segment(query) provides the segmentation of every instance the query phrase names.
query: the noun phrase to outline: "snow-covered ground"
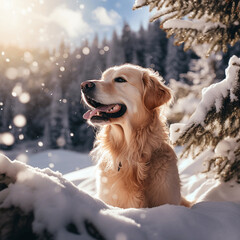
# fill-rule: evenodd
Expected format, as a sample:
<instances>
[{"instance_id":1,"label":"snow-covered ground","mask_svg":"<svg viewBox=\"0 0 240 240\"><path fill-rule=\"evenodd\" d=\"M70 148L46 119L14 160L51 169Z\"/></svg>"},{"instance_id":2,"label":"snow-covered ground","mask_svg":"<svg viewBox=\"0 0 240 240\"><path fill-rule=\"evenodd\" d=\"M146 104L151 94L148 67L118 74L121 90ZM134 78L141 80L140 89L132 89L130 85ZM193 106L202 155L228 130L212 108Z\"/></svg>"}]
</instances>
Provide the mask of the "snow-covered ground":
<instances>
[{"instance_id":1,"label":"snow-covered ground","mask_svg":"<svg viewBox=\"0 0 240 240\"><path fill-rule=\"evenodd\" d=\"M63 150L48 150L34 154L20 154L15 158L22 161L33 167L37 167L42 169L49 168L54 171L58 171L68 180L74 183L79 188L94 196L95 192L95 167L88 154L79 153L67 150ZM194 161L190 158L179 161L179 171L182 183L182 195L186 197L190 201L194 201L198 202L203 201L229 201L240 202L240 185L236 184L234 180L225 183L216 178L212 173L204 174L203 173L206 169L206 167L202 161L202 157L200 157ZM176 152L180 152L181 148L176 148Z\"/></svg>"},{"instance_id":2,"label":"snow-covered ground","mask_svg":"<svg viewBox=\"0 0 240 240\"><path fill-rule=\"evenodd\" d=\"M201 202L196 204L190 209L180 206L164 205L156 208L148 209L122 209L114 208L105 204L92 196L95 190L94 185L94 165L62 176L62 174L53 172L49 169L40 170L26 165L19 162L12 162L2 156L0 158L0 173L5 173L12 178L16 178L16 182L12 184L6 189L0 192L0 207L18 206L26 212L33 211L35 216L33 224L33 229L37 234L46 229L55 236L55 239L63 240L92 239L87 232L84 224L86 220L92 223L105 239L114 240L139 240L144 239L155 240L168 240L172 239L185 240L201 240L205 239L210 240L240 240L240 234L239 223L240 221L240 186L233 183L224 184L217 180L210 177L206 178L201 172L203 168L202 163L188 159L180 163L179 167L183 184L183 191L188 199L209 200L208 202ZM76 158L76 153L60 151L55 151L56 155L64 156L70 164L70 159ZM81 235L70 233L65 226L69 223L74 224ZM83 163L87 156L79 154L79 161ZM78 186L78 190L69 180L71 180ZM39 157L39 153L37 156L33 156L33 160ZM44 152L41 156L46 156ZM28 160L31 164L32 159Z\"/></svg>"},{"instance_id":3,"label":"snow-covered ground","mask_svg":"<svg viewBox=\"0 0 240 240\"><path fill-rule=\"evenodd\" d=\"M91 158L87 155L89 154L84 154L66 150L49 150L47 151L46 151L35 154L30 155L27 163L32 166L34 167L45 168L49 167L50 168L54 171L58 171L64 174L78 170L89 166L92 165Z\"/></svg>"},{"instance_id":4,"label":"snow-covered ground","mask_svg":"<svg viewBox=\"0 0 240 240\"><path fill-rule=\"evenodd\" d=\"M5 151L1 153L5 155L8 157L12 160L18 160L34 167L42 168L49 168L53 170L54 171L58 171L63 174L69 173L92 165L92 162L88 154L80 153L72 151L59 149L58 150L54 149L52 150L45 150L41 152L35 153L32 152L34 151L25 152L17 151L19 152L13 151Z\"/></svg>"},{"instance_id":5,"label":"snow-covered ground","mask_svg":"<svg viewBox=\"0 0 240 240\"><path fill-rule=\"evenodd\" d=\"M203 173L206 169L206 167L202 161L202 157L200 157L194 161L190 158L179 161L179 171L181 179L182 185L182 195L190 201L200 202L205 201L232 201L240 203L240 184L236 184L234 180L225 183L216 178L213 173ZM95 193L95 166L91 166L63 175L66 179L74 183L79 189L83 189L87 192L92 195ZM180 150L179 148L175 150L178 152Z\"/></svg>"}]
</instances>

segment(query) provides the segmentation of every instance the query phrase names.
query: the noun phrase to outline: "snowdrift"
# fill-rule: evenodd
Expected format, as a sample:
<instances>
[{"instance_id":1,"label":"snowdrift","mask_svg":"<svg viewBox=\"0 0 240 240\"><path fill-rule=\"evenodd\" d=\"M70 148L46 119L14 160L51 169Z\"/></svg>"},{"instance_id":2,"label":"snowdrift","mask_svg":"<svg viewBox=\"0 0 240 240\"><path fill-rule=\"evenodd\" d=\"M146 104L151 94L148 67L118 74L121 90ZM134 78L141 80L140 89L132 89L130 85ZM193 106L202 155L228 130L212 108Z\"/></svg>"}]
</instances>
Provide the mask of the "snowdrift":
<instances>
[{"instance_id":1,"label":"snowdrift","mask_svg":"<svg viewBox=\"0 0 240 240\"><path fill-rule=\"evenodd\" d=\"M240 204L229 202L204 202L195 204L191 210L182 206L164 205L156 208L148 209L129 209L125 210L108 206L99 200L80 190L71 182L67 180L59 173L54 172L49 169L42 169L34 168L16 161L12 161L0 154L0 239L4 240L25 239L46 239L67 240L85 239L136 240L146 239L157 240L166 240L170 239L187 240L197 239L240 240L240 234L239 224L240 216Z\"/></svg>"}]
</instances>

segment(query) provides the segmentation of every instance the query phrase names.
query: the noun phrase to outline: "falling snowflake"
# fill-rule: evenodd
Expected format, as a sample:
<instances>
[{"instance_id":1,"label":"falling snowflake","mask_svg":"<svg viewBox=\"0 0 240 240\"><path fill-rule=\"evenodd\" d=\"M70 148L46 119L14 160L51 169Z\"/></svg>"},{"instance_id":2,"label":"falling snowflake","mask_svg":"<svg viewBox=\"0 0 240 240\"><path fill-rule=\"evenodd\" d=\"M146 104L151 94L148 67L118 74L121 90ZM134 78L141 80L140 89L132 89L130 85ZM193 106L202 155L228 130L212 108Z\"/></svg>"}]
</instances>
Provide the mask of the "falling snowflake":
<instances>
[{"instance_id":1,"label":"falling snowflake","mask_svg":"<svg viewBox=\"0 0 240 240\"><path fill-rule=\"evenodd\" d=\"M19 135L19 140L23 140L24 139L24 135L22 134Z\"/></svg>"}]
</instances>

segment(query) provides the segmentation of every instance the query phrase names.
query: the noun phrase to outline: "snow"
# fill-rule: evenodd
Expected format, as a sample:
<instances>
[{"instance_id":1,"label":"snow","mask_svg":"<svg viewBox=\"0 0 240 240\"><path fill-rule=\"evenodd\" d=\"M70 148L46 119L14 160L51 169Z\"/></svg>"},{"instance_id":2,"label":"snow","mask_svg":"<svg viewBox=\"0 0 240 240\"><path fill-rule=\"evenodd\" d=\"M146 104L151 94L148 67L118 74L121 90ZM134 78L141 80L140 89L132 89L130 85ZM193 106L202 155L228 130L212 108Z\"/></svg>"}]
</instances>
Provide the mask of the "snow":
<instances>
[{"instance_id":1,"label":"snow","mask_svg":"<svg viewBox=\"0 0 240 240\"><path fill-rule=\"evenodd\" d=\"M146 4L154 0L135 0L135 2L133 8L134 9L141 7Z\"/></svg>"},{"instance_id":2,"label":"snow","mask_svg":"<svg viewBox=\"0 0 240 240\"><path fill-rule=\"evenodd\" d=\"M217 112L220 110L221 103L223 98L227 96L228 92L229 91L230 91L231 101L232 101L236 100L237 96L234 95L233 91L235 84L236 78L237 72L238 74L239 67L234 65L236 62L239 66L240 64L240 60L237 56L232 56L229 62L229 66L226 70L226 78L220 82L215 84L213 84L208 87L203 89L202 94L202 100L199 105L192 117L192 121L198 123L202 122L204 117L213 105L215 105Z\"/></svg>"},{"instance_id":3,"label":"snow","mask_svg":"<svg viewBox=\"0 0 240 240\"><path fill-rule=\"evenodd\" d=\"M199 100L194 93L189 93L186 97L180 98L178 99L169 112L169 115L174 114L181 114L184 116L182 120L180 121L182 122L187 121L185 120L186 118L188 119L191 115L196 109L199 103ZM189 104L190 103L192 104Z\"/></svg>"},{"instance_id":4,"label":"snow","mask_svg":"<svg viewBox=\"0 0 240 240\"><path fill-rule=\"evenodd\" d=\"M218 155L225 157L229 156L229 159L234 159L234 153L237 149L238 146L237 141L239 139L235 138L231 138L229 137L224 139L218 143L215 149L215 154Z\"/></svg>"},{"instance_id":5,"label":"snow","mask_svg":"<svg viewBox=\"0 0 240 240\"><path fill-rule=\"evenodd\" d=\"M180 206L165 205L157 208L149 209L129 209L125 210L111 207L79 190L71 183L65 180L61 174L57 174L48 169L42 170L33 168L16 161L11 162L6 158L1 155L0 164L0 171L7 173L7 175L16 178L16 182L0 193L0 197L1 207L18 206L27 212L33 209L35 217L33 224L33 229L37 234L45 229L54 234L55 239L70 239L68 240L80 239L80 237L70 233L66 230L66 225L71 222L76 225L77 229L81 232L81 239L90 239L83 227L86 219L94 224L100 232L107 239L114 239L118 240L129 239L173 239L177 237L179 240L196 239L223 239L238 240L240 237L239 225L240 211L240 205L235 203L225 202L204 202L197 204L191 209ZM65 176L76 180L76 174L83 173L83 169L79 171ZM86 173L90 174L94 167L86 168ZM187 172L185 167L182 173Z\"/></svg>"},{"instance_id":6,"label":"snow","mask_svg":"<svg viewBox=\"0 0 240 240\"><path fill-rule=\"evenodd\" d=\"M226 28L226 26L219 22L214 22L216 23L211 22L207 22L206 19L202 18L202 19L196 21L182 20L176 19L172 19L167 21L163 24L163 28L167 29L174 28L184 29L185 28L195 29L204 33L205 33L211 30L211 29L215 29L219 27L222 28ZM156 15L156 17L161 13L158 12L154 15ZM155 17L155 16L153 17L154 19Z\"/></svg>"},{"instance_id":7,"label":"snow","mask_svg":"<svg viewBox=\"0 0 240 240\"><path fill-rule=\"evenodd\" d=\"M183 129L185 126L185 124L183 123L174 123L176 124L171 124L170 127L170 134L171 140L174 144L176 142L178 138L182 135L182 131L179 129Z\"/></svg>"},{"instance_id":8,"label":"snow","mask_svg":"<svg viewBox=\"0 0 240 240\"><path fill-rule=\"evenodd\" d=\"M223 98L227 96L230 90L230 97L232 102L236 100L238 96L235 96L234 91L237 79L236 77L238 73L240 64L240 59L234 55L230 59L228 68L226 70L226 78L220 82L211 85L207 87L202 90L202 99L195 111L185 125L179 125L179 129L177 126L171 125L171 139L174 143L178 138L180 136L193 124L202 124L204 127L204 120L207 113L214 105L218 113L221 109L221 105Z\"/></svg>"},{"instance_id":9,"label":"snow","mask_svg":"<svg viewBox=\"0 0 240 240\"><path fill-rule=\"evenodd\" d=\"M207 167L205 164L206 161L214 156L214 152L210 148L202 152L194 161L190 158L186 159L180 161L179 166L179 171L181 179L182 185L182 192L183 196L185 196L187 200L192 201L198 202L209 201L230 201L240 203L240 185L235 182L235 179L228 182L223 182L215 177L215 175L213 172L205 173Z\"/></svg>"},{"instance_id":10,"label":"snow","mask_svg":"<svg viewBox=\"0 0 240 240\"><path fill-rule=\"evenodd\" d=\"M80 170L69 173L64 175L64 179L65 178L73 183L80 189L84 189L88 194L93 195L96 193L95 182L95 174L96 168L95 166L91 166Z\"/></svg>"},{"instance_id":11,"label":"snow","mask_svg":"<svg viewBox=\"0 0 240 240\"><path fill-rule=\"evenodd\" d=\"M59 173L55 173L49 169L37 169L16 161L10 161L1 154L0 163L0 173L5 173L12 178L16 178L16 182L12 184L6 189L0 192L0 208L9 207L13 205L19 207L26 212L34 211L33 231L39 233L45 229L54 235L54 239L60 240L63 239L73 240L78 239L91 239L86 231L84 223L87 220L93 224L106 239L126 240L124 239L148 239L154 240L169 239L188 240L197 239L240 240L239 222L240 216L240 204L234 203L228 201L235 200L240 203L240 192L238 187L238 194L235 195L236 199L232 199L234 190L229 184L221 184L217 181L211 185L206 184L207 180L203 181L205 177L201 177L202 185L195 181L189 183L197 189L199 193L205 194L205 199L215 195L214 201L225 200L229 202L203 202L195 204L191 210L182 206L166 205L150 209L125 209L114 208L105 204L96 198L92 197L82 190L77 189L72 183L67 180ZM182 162L179 167L184 180L190 179L189 176L197 178L198 170L202 163L194 161L194 165L189 158L187 163ZM86 180L88 173L90 178L94 175L94 166L65 175L66 178L71 178L77 180L77 175ZM66 225L72 222L77 228L81 235L76 235L66 231ZM189 191L188 186L182 190L186 192ZM225 194L225 198L221 197Z\"/></svg>"},{"instance_id":12,"label":"snow","mask_svg":"<svg viewBox=\"0 0 240 240\"><path fill-rule=\"evenodd\" d=\"M50 167L52 170L61 172L63 174L69 173L79 169L88 167L88 166L92 165L92 162L88 154L84 154L71 151L67 150L48 150L35 154L30 155L29 154L27 163L33 167L46 168Z\"/></svg>"}]
</instances>

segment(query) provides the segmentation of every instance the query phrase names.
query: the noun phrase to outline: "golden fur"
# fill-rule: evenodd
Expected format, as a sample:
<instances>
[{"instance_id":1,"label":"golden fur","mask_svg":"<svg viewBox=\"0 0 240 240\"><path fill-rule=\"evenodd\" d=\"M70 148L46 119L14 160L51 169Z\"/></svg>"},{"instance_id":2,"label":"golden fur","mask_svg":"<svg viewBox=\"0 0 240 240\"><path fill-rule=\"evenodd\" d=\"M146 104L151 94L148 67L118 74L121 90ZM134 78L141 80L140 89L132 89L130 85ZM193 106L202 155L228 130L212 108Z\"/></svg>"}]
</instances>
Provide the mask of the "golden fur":
<instances>
[{"instance_id":1,"label":"golden fur","mask_svg":"<svg viewBox=\"0 0 240 240\"><path fill-rule=\"evenodd\" d=\"M170 102L172 97L170 89L164 85L161 77L152 70L129 64L118 66L106 70L103 74L101 80L92 80L96 85L95 99L103 104L120 103L127 105L127 111L122 117L110 119L108 123L101 123L91 155L97 163L97 196L109 205L124 208L134 208L153 207L165 204L173 204L177 205L181 204L180 183L177 165L177 158L169 142L168 131L165 122L165 118L162 113L162 109L164 105ZM120 76L128 81L125 83L115 83L114 79ZM184 204L189 205L184 200Z\"/></svg>"}]
</instances>

